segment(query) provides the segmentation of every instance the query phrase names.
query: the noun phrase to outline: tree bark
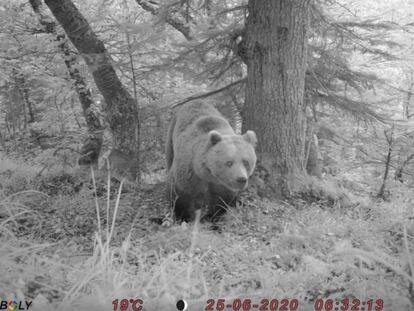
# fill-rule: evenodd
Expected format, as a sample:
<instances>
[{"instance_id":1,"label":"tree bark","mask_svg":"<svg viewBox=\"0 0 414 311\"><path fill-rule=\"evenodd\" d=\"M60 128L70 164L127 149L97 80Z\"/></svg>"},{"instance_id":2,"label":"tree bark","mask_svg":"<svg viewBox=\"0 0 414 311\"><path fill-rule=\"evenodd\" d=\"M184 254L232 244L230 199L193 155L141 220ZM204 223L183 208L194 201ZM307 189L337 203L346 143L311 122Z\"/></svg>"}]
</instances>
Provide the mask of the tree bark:
<instances>
[{"instance_id":1,"label":"tree bark","mask_svg":"<svg viewBox=\"0 0 414 311\"><path fill-rule=\"evenodd\" d=\"M255 131L259 140L257 150L259 157L259 162L271 173L269 182L281 189L281 194L290 194L292 177L304 173L303 161L305 154L305 135L306 119L304 105L304 94L307 48L307 30L309 22L309 0L250 0L248 4L249 14L246 23L246 53L247 73L246 98L242 113L243 123L243 131L250 129Z\"/></svg>"},{"instance_id":2,"label":"tree bark","mask_svg":"<svg viewBox=\"0 0 414 311\"><path fill-rule=\"evenodd\" d=\"M95 34L88 23L71 0L45 0L45 2L55 17L62 26L71 41L83 57L93 76L95 82L105 100L104 110L105 110L108 122L112 132L115 148L131 158L131 173L133 178L136 177L138 164L136 160L139 148L139 142L137 137L138 121L138 111L134 99L129 93L124 86L117 75L111 63L111 59L104 45Z\"/></svg>"},{"instance_id":3,"label":"tree bark","mask_svg":"<svg viewBox=\"0 0 414 311\"><path fill-rule=\"evenodd\" d=\"M403 117L406 119L411 119L409 118L413 116L413 114L410 114L410 108L413 95L414 83L414 73L413 71L410 72L409 85L406 100L403 104L404 106Z\"/></svg>"},{"instance_id":4,"label":"tree bark","mask_svg":"<svg viewBox=\"0 0 414 311\"><path fill-rule=\"evenodd\" d=\"M393 149L393 128L390 130L384 130L384 132L388 146L388 150L385 161L385 168L383 180L382 184L378 193L377 196L385 200L386 198L385 191L386 183L388 176L391 162L391 158Z\"/></svg>"}]
</instances>

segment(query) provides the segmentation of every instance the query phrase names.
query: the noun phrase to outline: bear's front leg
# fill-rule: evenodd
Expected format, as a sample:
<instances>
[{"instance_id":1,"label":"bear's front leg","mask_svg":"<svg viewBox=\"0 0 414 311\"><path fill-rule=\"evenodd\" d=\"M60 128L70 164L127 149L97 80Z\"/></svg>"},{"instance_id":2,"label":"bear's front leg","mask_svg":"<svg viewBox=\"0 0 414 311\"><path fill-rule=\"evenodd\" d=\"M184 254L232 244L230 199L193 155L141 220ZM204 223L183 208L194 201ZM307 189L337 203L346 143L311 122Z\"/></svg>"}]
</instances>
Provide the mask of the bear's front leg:
<instances>
[{"instance_id":1,"label":"bear's front leg","mask_svg":"<svg viewBox=\"0 0 414 311\"><path fill-rule=\"evenodd\" d=\"M181 194L176 196L175 200L173 202L174 211L176 219L180 221L186 221L188 222L193 220L195 216L195 204L194 199L189 195L185 195Z\"/></svg>"},{"instance_id":2,"label":"bear's front leg","mask_svg":"<svg viewBox=\"0 0 414 311\"><path fill-rule=\"evenodd\" d=\"M200 197L194 197L190 195L184 195L177 195L175 200L174 209L175 215L177 220L189 222L195 219L196 210L202 208L204 204L204 198Z\"/></svg>"},{"instance_id":3,"label":"bear's front leg","mask_svg":"<svg viewBox=\"0 0 414 311\"><path fill-rule=\"evenodd\" d=\"M208 198L207 203L208 203L207 212L203 219L204 220L209 220L213 222L216 222L220 220L222 215L226 212L227 208L234 205L235 197L236 199L236 194L228 190L223 188L223 186L219 185L209 184Z\"/></svg>"}]
</instances>

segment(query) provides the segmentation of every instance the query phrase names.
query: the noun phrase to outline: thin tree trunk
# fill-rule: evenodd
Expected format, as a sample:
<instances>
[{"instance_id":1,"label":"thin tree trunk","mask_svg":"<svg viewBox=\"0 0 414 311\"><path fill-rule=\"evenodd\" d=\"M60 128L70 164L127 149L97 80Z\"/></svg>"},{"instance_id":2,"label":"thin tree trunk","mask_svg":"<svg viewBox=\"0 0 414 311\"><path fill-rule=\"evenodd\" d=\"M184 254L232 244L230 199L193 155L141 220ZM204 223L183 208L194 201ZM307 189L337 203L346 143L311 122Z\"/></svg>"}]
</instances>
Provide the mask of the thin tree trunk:
<instances>
[{"instance_id":1,"label":"thin tree trunk","mask_svg":"<svg viewBox=\"0 0 414 311\"><path fill-rule=\"evenodd\" d=\"M43 27L45 32L55 35L56 39L59 43L58 46L64 58L64 62L77 92L87 126L89 134L81 150L81 156L79 160L79 164L84 165L92 164L97 162L102 144L103 139L102 136L103 129L99 118L91 107L93 104L93 100L90 88L89 88L85 79L80 72L79 67L79 60L77 54L71 53L69 43L65 33L57 30L56 23L52 16L45 10L42 0L28 0L32 7L38 18L39 22Z\"/></svg>"},{"instance_id":2,"label":"thin tree trunk","mask_svg":"<svg viewBox=\"0 0 414 311\"><path fill-rule=\"evenodd\" d=\"M386 182L388 177L391 160L392 151L393 143L393 128L389 131L385 130L384 132L388 145L388 152L386 157L385 166L385 170L382 184L379 191L377 196L381 198L385 199L385 190Z\"/></svg>"},{"instance_id":3,"label":"thin tree trunk","mask_svg":"<svg viewBox=\"0 0 414 311\"><path fill-rule=\"evenodd\" d=\"M9 122L8 112L6 112L4 117L4 121L7 131L9 135L9 137L11 137L11 133L10 129Z\"/></svg>"},{"instance_id":4,"label":"thin tree trunk","mask_svg":"<svg viewBox=\"0 0 414 311\"><path fill-rule=\"evenodd\" d=\"M16 135L16 123L15 119L16 119L15 113L16 113L14 105L15 100L15 86L11 84L9 91L9 97L7 101L7 114L6 112L7 121L10 125L9 126L11 129L11 138L14 142Z\"/></svg>"},{"instance_id":5,"label":"thin tree trunk","mask_svg":"<svg viewBox=\"0 0 414 311\"><path fill-rule=\"evenodd\" d=\"M32 101L30 99L29 92L29 88L25 85L23 92L24 98L25 101L27 105L28 111L29 116L28 123L31 123L35 122L35 116L34 112L33 105Z\"/></svg>"},{"instance_id":6,"label":"thin tree trunk","mask_svg":"<svg viewBox=\"0 0 414 311\"><path fill-rule=\"evenodd\" d=\"M115 148L130 157L131 161L131 168L132 178L136 177L138 164L136 160L139 148L139 142L137 137L138 127L138 111L136 107L134 99L128 92L118 77L111 63L110 56L104 45L95 34L88 23L71 0L45 0L45 2L64 29L68 37L82 55L92 74L95 82L105 100L104 109L113 135Z\"/></svg>"},{"instance_id":7,"label":"thin tree trunk","mask_svg":"<svg viewBox=\"0 0 414 311\"><path fill-rule=\"evenodd\" d=\"M258 151L260 163L269 171L271 178L269 182L281 190L282 194L290 194L292 177L303 172L303 162L305 151L305 131L306 121L304 105L304 92L307 46L307 32L309 21L309 0L250 0L248 4L249 14L246 23L246 47L247 79L245 104L242 112L243 124L243 132L250 129L256 131L258 139Z\"/></svg>"},{"instance_id":8,"label":"thin tree trunk","mask_svg":"<svg viewBox=\"0 0 414 311\"><path fill-rule=\"evenodd\" d=\"M138 113L140 109L138 102L137 81L135 70L134 62L132 53L132 49L130 37L128 33L126 33L126 37L128 46L128 53L132 75L132 79L134 95L134 100ZM138 150L136 158L137 164L137 176L138 180L140 179L141 175L141 158L140 150ZM141 142L141 136L140 138L141 132L141 128L140 127L141 123L138 119L137 126L137 140ZM139 112L137 116L140 116Z\"/></svg>"},{"instance_id":9,"label":"thin tree trunk","mask_svg":"<svg viewBox=\"0 0 414 311\"><path fill-rule=\"evenodd\" d=\"M16 109L16 112L23 115L23 127L25 134L27 131L27 126L28 122L27 117L27 112L26 103L24 95L25 83L25 79L23 73L16 68L14 68L13 71L14 75L15 87L15 96L14 105ZM19 123L19 131L21 130L20 127L20 117L18 117Z\"/></svg>"},{"instance_id":10,"label":"thin tree trunk","mask_svg":"<svg viewBox=\"0 0 414 311\"><path fill-rule=\"evenodd\" d=\"M406 159L398 168L395 173L394 178L402 183L403 183L403 178L402 178L405 166L413 159L414 159L414 153L411 153Z\"/></svg>"},{"instance_id":11,"label":"thin tree trunk","mask_svg":"<svg viewBox=\"0 0 414 311\"><path fill-rule=\"evenodd\" d=\"M403 103L404 107L403 116L404 118L408 119L413 115L410 115L410 104L411 104L414 85L414 75L412 72L411 75L409 89L408 89L406 101Z\"/></svg>"},{"instance_id":12,"label":"thin tree trunk","mask_svg":"<svg viewBox=\"0 0 414 311\"><path fill-rule=\"evenodd\" d=\"M27 131L28 120L27 117L27 111L26 102L23 97L22 95L22 101L23 113L24 129L25 134Z\"/></svg>"},{"instance_id":13,"label":"thin tree trunk","mask_svg":"<svg viewBox=\"0 0 414 311\"><path fill-rule=\"evenodd\" d=\"M1 129L0 132L0 145L3 149L4 151L6 148L6 146L5 141L1 132Z\"/></svg>"},{"instance_id":14,"label":"thin tree trunk","mask_svg":"<svg viewBox=\"0 0 414 311\"><path fill-rule=\"evenodd\" d=\"M78 117L74 108L74 100L72 96L71 99L70 98L72 112L75 119L75 121L79 129L83 128L82 127L82 126L78 118Z\"/></svg>"}]
</instances>

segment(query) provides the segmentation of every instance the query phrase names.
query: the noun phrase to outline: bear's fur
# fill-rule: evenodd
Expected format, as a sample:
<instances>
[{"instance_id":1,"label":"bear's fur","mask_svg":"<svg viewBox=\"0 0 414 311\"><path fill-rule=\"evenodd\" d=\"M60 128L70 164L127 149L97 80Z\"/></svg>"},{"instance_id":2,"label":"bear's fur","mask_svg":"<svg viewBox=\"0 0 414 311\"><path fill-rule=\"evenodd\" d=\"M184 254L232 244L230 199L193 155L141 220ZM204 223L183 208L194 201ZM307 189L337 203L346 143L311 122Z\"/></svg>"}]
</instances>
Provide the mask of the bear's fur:
<instances>
[{"instance_id":1,"label":"bear's fur","mask_svg":"<svg viewBox=\"0 0 414 311\"><path fill-rule=\"evenodd\" d=\"M182 105L173 117L170 124L166 146L167 167L169 171L169 189L170 197L175 207L175 214L178 219L191 220L195 217L195 210L206 204L208 208L205 217L214 220L223 212L225 204L231 204L239 192L247 187L248 179L253 173L256 163L255 147L257 140L254 131L248 131L243 135L236 135L228 121L212 106L205 103L196 102Z\"/></svg>"}]
</instances>

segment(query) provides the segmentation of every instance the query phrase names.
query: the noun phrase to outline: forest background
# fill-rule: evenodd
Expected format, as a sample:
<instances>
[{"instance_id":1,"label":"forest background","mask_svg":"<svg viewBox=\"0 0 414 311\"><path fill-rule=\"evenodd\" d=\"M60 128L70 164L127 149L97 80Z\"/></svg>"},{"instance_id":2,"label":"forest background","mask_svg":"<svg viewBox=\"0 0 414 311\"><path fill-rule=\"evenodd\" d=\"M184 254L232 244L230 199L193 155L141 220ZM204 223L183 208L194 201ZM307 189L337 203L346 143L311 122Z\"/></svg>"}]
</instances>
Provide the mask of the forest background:
<instances>
[{"instance_id":1,"label":"forest background","mask_svg":"<svg viewBox=\"0 0 414 311\"><path fill-rule=\"evenodd\" d=\"M303 305L311 306L318 297L339 299L346 297L384 299L385 310L411 310L414 304L413 267L414 101L414 3L408 0L380 1L314 1L308 3L307 47L303 94L307 123L303 130L308 172L299 190L282 200L260 186L266 179L266 164L258 169L257 186L243 196L236 209L230 211L219 233L201 225L174 223L164 196L165 163L163 149L172 106L197 98L217 105L240 131L246 115L245 95L248 84L245 43L247 6L254 2L201 0L173 1L92 0L88 1L2 1L0 7L0 167L1 275L0 298L34 301L33 309L112 308L113 299L141 297L147 310L175 308L175 300L185 297L195 308L204 309L207 299L223 297L296 297ZM73 32L85 30L83 22L89 24L83 41L75 42L52 7L59 2L65 5L60 17L69 16L74 6L84 19L74 19ZM120 182L135 151L134 176L138 183ZM108 182L105 158L110 158L114 168ZM108 56L97 60L92 49L97 53L106 51ZM89 163L95 163L92 180Z\"/></svg>"}]
</instances>

